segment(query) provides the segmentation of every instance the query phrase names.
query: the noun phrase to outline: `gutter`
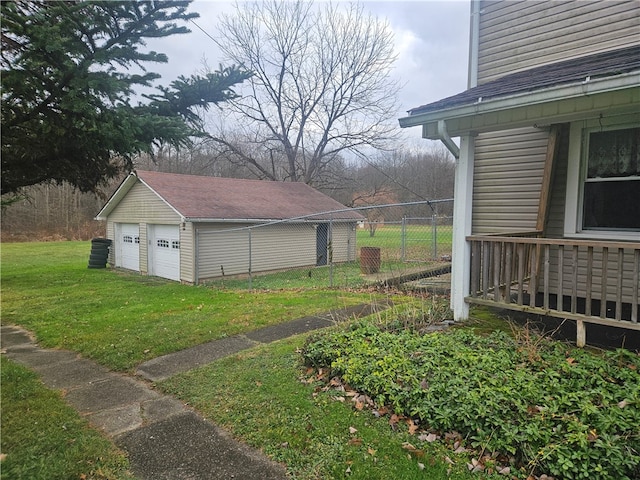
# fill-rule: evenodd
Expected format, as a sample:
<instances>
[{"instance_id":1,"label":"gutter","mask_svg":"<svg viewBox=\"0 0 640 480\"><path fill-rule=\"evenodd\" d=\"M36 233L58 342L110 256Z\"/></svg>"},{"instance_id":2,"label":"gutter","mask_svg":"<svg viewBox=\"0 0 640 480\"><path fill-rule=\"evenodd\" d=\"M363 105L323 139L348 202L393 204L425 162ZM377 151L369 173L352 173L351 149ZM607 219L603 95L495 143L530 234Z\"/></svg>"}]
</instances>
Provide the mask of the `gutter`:
<instances>
[{"instance_id":1,"label":"gutter","mask_svg":"<svg viewBox=\"0 0 640 480\"><path fill-rule=\"evenodd\" d=\"M552 87L531 92L525 92L502 96L487 100L480 97L473 103L468 103L437 110L431 112L419 113L398 119L402 128L417 126L421 126L427 123L433 123L446 119L451 119L505 110L517 107L524 107L556 101L582 97L619 90L638 88L639 71L634 71L628 73L599 79L585 78L582 82Z\"/></svg>"}]
</instances>

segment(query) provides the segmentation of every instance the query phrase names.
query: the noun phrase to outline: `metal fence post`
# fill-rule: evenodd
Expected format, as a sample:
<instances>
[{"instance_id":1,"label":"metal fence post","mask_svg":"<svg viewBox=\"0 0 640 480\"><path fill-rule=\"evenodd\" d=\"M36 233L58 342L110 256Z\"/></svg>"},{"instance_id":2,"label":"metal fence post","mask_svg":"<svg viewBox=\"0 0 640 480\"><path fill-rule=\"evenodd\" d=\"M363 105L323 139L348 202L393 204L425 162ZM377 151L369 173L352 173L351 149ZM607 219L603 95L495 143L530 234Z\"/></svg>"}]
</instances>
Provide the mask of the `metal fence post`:
<instances>
[{"instance_id":1,"label":"metal fence post","mask_svg":"<svg viewBox=\"0 0 640 480\"><path fill-rule=\"evenodd\" d=\"M432 245L433 259L436 260L437 258L437 215L433 212L431 221L432 225Z\"/></svg>"},{"instance_id":2,"label":"metal fence post","mask_svg":"<svg viewBox=\"0 0 640 480\"><path fill-rule=\"evenodd\" d=\"M402 262L406 262L406 215L404 215L403 214L401 226L402 224L401 231L401 258Z\"/></svg>"},{"instance_id":3,"label":"metal fence post","mask_svg":"<svg viewBox=\"0 0 640 480\"><path fill-rule=\"evenodd\" d=\"M332 215L330 215L329 224L328 230L329 230L328 234L327 251L327 258L329 265L329 287L333 287L333 230Z\"/></svg>"},{"instance_id":4,"label":"metal fence post","mask_svg":"<svg viewBox=\"0 0 640 480\"><path fill-rule=\"evenodd\" d=\"M252 233L251 228L248 228L248 239L249 243L248 250L249 255L248 274L248 289L251 290L252 288L252 237Z\"/></svg>"}]
</instances>

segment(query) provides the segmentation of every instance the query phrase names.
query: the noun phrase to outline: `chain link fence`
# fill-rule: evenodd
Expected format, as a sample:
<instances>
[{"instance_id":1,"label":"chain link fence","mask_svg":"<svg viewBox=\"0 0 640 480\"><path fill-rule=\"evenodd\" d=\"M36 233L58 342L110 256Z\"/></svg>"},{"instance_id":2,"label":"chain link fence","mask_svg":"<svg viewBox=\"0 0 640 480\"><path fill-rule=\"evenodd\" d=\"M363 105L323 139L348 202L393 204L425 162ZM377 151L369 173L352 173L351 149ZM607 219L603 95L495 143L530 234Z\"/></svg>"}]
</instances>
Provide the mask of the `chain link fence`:
<instances>
[{"instance_id":1,"label":"chain link fence","mask_svg":"<svg viewBox=\"0 0 640 480\"><path fill-rule=\"evenodd\" d=\"M237 289L319 288L326 287L354 288L375 284L396 284L418 280L448 271L450 267L452 236L452 199L369 206L322 213L311 216L251 224L240 224L234 228L223 225L210 224L198 228L195 233L196 282Z\"/></svg>"}]
</instances>

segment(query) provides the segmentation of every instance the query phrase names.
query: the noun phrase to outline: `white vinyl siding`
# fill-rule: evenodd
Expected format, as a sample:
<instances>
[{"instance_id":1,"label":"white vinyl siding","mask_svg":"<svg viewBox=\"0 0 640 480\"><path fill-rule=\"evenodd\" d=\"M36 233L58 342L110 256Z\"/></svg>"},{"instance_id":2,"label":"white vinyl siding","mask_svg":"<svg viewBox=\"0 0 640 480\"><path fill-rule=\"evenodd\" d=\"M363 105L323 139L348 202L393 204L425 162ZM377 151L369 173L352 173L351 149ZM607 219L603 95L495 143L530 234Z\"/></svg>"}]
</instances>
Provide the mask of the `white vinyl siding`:
<instances>
[{"instance_id":1,"label":"white vinyl siding","mask_svg":"<svg viewBox=\"0 0 640 480\"><path fill-rule=\"evenodd\" d=\"M636 1L566 0L562 1L531 1L483 2L481 6L478 67L478 83L484 83L509 73L603 51L634 45L640 42L638 33L640 14L640 3Z\"/></svg>"},{"instance_id":2,"label":"white vinyl siding","mask_svg":"<svg viewBox=\"0 0 640 480\"><path fill-rule=\"evenodd\" d=\"M115 234L113 223L137 223L141 225L139 233L140 237L140 271L144 274L148 273L148 233L145 224L180 224L181 218L179 214L143 184L138 181L117 205L109 215L107 228L110 235L108 238L113 239Z\"/></svg>"},{"instance_id":3,"label":"white vinyl siding","mask_svg":"<svg viewBox=\"0 0 640 480\"><path fill-rule=\"evenodd\" d=\"M478 234L535 230L536 226L542 179L549 135L547 130L531 128L527 128L480 135L476 138L473 196L473 234Z\"/></svg>"}]
</instances>

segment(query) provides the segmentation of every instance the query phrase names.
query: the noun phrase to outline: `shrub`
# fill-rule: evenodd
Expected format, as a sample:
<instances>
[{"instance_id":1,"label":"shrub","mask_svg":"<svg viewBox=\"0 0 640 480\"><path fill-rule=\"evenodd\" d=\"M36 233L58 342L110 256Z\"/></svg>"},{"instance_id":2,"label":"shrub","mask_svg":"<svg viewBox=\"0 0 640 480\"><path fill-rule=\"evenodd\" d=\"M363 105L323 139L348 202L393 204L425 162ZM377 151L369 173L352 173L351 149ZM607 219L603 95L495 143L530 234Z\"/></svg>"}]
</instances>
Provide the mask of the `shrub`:
<instances>
[{"instance_id":1,"label":"shrub","mask_svg":"<svg viewBox=\"0 0 640 480\"><path fill-rule=\"evenodd\" d=\"M597 354L545 339L535 338L536 355L532 355L532 343L519 343L509 334L497 331L483 337L463 327L426 335L405 331L393 333L360 321L346 328L310 339L303 350L305 364L319 368L329 368L351 387L374 398L378 404L392 407L396 413L412 417L424 427L437 432L459 431L471 446L509 459L527 472L547 473L559 478L574 479L623 479L640 475L640 379L638 373L640 362L638 355L622 350ZM530 340L532 335L521 336Z\"/></svg>"}]
</instances>

